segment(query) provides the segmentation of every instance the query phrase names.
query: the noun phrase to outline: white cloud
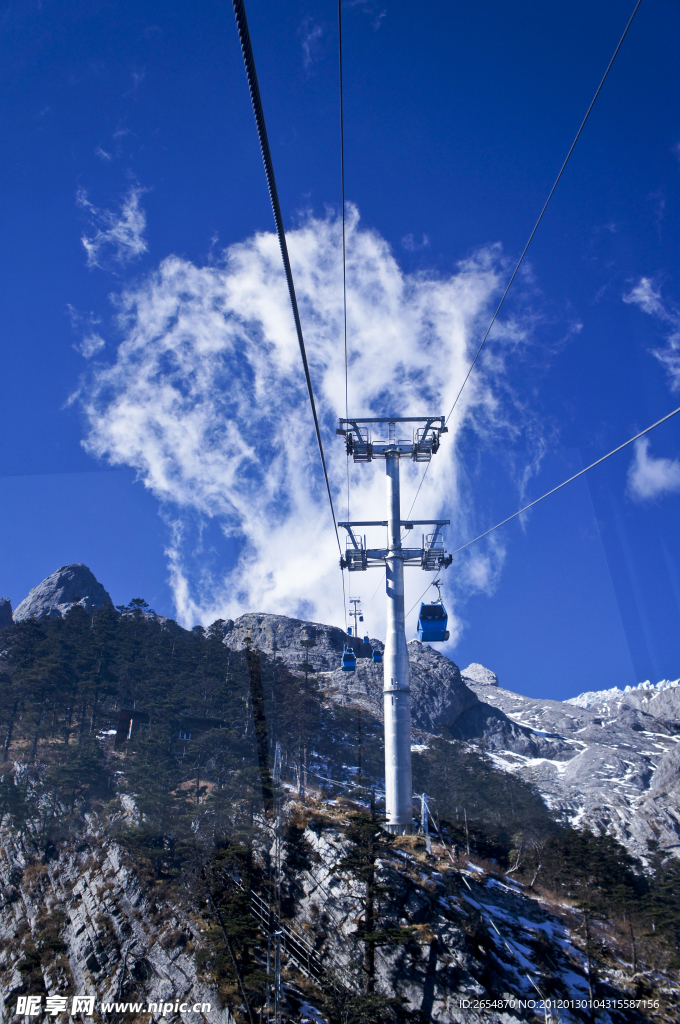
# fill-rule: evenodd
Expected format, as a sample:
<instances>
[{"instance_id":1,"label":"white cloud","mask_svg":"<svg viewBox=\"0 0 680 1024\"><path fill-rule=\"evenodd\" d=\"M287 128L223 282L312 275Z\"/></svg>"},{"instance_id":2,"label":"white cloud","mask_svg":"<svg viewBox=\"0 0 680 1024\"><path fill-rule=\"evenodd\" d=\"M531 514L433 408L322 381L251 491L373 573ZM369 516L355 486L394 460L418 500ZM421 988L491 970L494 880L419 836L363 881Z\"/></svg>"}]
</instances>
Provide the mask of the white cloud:
<instances>
[{"instance_id":1,"label":"white cloud","mask_svg":"<svg viewBox=\"0 0 680 1024\"><path fill-rule=\"evenodd\" d=\"M668 493L680 491L680 461L666 458L656 458L648 454L650 439L646 437L635 442L635 455L628 471L628 487L630 495L640 501L656 498Z\"/></svg>"},{"instance_id":2,"label":"white cloud","mask_svg":"<svg viewBox=\"0 0 680 1024\"><path fill-rule=\"evenodd\" d=\"M371 20L372 27L377 31L380 27L382 20L387 16L387 9L375 4L372 0L349 0L349 6L359 6L363 13L367 15Z\"/></svg>"},{"instance_id":3,"label":"white cloud","mask_svg":"<svg viewBox=\"0 0 680 1024\"><path fill-rule=\"evenodd\" d=\"M98 333L93 333L84 337L80 343L73 346L74 349L79 352L84 358L88 359L102 350L105 346L104 340Z\"/></svg>"},{"instance_id":4,"label":"white cloud","mask_svg":"<svg viewBox=\"0 0 680 1024\"><path fill-rule=\"evenodd\" d=\"M660 349L653 350L653 354L666 368L669 374L672 391L680 390L680 311L672 303L664 301L659 288L655 287L651 279L642 276L639 281L623 299L624 302L637 305L641 310L661 321L668 331L666 338L666 345Z\"/></svg>"},{"instance_id":5,"label":"white cloud","mask_svg":"<svg viewBox=\"0 0 680 1024\"><path fill-rule=\"evenodd\" d=\"M265 232L228 248L219 262L200 267L173 255L138 284L123 291L118 300L118 321L124 336L113 365L94 367L79 394L87 419L86 449L113 464L132 466L159 501L172 535L167 551L178 618L186 624L260 610L342 624L342 592L336 547L276 235ZM459 265L450 277L403 273L383 238L359 226L357 212L350 208L347 226L349 405L355 415L446 413L467 369L491 303L497 297L503 263L499 248L485 249ZM347 516L345 447L335 433L338 416L344 416L344 366L342 332L341 226L331 217L309 220L287 235L338 519ZM475 526L464 469L456 455L456 439L464 422L481 434L513 436L507 418L512 401L506 384L497 387L505 371L503 323L467 386L422 489L414 515L424 518L450 517L449 547L469 538ZM448 576L447 606L474 590L492 590L503 562L504 548L498 538L458 557ZM382 520L385 514L384 463L351 466L351 517ZM405 461L402 465L402 504L406 515L424 467ZM377 572L351 575L351 590L368 600L380 581ZM370 635L382 636L384 600L378 595L366 610ZM407 609L424 589L429 577L417 569L407 570ZM516 352L520 331L512 324L507 351ZM452 615L452 636L461 627ZM372 543L383 542L380 529Z\"/></svg>"},{"instance_id":6,"label":"white cloud","mask_svg":"<svg viewBox=\"0 0 680 1024\"><path fill-rule=\"evenodd\" d=\"M88 266L109 269L115 264L122 266L132 262L148 251L148 246L144 236L146 225L146 216L140 204L140 197L145 191L137 186L132 186L124 198L119 211L115 212L99 209L89 202L85 190L80 189L77 194L77 204L89 213L94 234L81 236L81 241L86 251Z\"/></svg>"}]
</instances>

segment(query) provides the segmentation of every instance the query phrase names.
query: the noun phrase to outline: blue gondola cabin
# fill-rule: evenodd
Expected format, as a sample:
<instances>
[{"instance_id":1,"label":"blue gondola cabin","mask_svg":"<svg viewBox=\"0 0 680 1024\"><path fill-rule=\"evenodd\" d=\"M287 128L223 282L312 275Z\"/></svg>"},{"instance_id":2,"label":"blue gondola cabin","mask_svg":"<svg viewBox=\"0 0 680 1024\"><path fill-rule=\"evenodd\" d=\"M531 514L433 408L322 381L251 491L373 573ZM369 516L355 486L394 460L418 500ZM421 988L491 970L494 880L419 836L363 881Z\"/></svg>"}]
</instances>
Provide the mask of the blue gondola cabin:
<instances>
[{"instance_id":1,"label":"blue gondola cabin","mask_svg":"<svg viewBox=\"0 0 680 1024\"><path fill-rule=\"evenodd\" d=\"M422 642L443 642L449 639L449 632L447 628L448 617L444 604L439 601L431 604L421 603L417 627L418 637Z\"/></svg>"},{"instance_id":2,"label":"blue gondola cabin","mask_svg":"<svg viewBox=\"0 0 680 1024\"><path fill-rule=\"evenodd\" d=\"M343 671L354 672L356 668L356 656L353 650L352 650L346 646L342 654L341 667Z\"/></svg>"}]
</instances>

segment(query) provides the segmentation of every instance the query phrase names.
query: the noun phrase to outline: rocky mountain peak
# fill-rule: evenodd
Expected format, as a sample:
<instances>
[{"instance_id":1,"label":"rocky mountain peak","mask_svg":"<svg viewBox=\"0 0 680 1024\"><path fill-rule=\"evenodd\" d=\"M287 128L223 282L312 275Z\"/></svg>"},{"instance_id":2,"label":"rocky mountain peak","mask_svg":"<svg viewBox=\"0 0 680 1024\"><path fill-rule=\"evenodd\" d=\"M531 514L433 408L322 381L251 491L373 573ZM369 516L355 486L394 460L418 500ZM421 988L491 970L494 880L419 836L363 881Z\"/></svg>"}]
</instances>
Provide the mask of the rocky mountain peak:
<instances>
[{"instance_id":1,"label":"rocky mountain peak","mask_svg":"<svg viewBox=\"0 0 680 1024\"><path fill-rule=\"evenodd\" d=\"M227 620L223 627L224 642L233 650L244 649L249 638L253 647L271 656L280 656L288 667L295 668L306 659L308 650L311 663L320 671L331 671L339 667L341 655L348 638L341 628L309 622L281 615L261 613L247 613L234 620ZM357 650L357 655L371 657L372 648L368 645L358 644L359 648L365 646L366 651ZM382 649L382 645L376 639L372 644Z\"/></svg>"},{"instance_id":2,"label":"rocky mountain peak","mask_svg":"<svg viewBox=\"0 0 680 1024\"><path fill-rule=\"evenodd\" d=\"M88 611L114 604L109 594L87 566L81 562L61 567L30 591L14 612L12 621L19 622L30 619L63 617L74 605L79 605Z\"/></svg>"},{"instance_id":3,"label":"rocky mountain peak","mask_svg":"<svg viewBox=\"0 0 680 1024\"><path fill-rule=\"evenodd\" d=\"M461 670L461 675L465 681L469 680L476 683L491 686L498 686L499 684L497 675L479 663L471 663L467 668Z\"/></svg>"}]
</instances>

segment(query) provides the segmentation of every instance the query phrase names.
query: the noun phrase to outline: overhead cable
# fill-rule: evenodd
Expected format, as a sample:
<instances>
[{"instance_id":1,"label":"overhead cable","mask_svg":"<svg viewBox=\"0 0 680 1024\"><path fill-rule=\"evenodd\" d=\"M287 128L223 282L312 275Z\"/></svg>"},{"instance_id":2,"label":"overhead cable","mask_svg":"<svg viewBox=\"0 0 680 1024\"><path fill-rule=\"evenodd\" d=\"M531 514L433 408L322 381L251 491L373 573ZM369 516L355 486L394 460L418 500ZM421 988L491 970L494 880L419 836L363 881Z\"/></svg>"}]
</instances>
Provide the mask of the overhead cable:
<instances>
[{"instance_id":1,"label":"overhead cable","mask_svg":"<svg viewBox=\"0 0 680 1024\"><path fill-rule=\"evenodd\" d=\"M680 412L680 406L646 428L611 451L530 503L478 536L467 542L450 553L454 555L480 540L520 515L549 496L631 444ZM434 584L429 584L423 594L406 614L410 614L427 591Z\"/></svg>"},{"instance_id":2,"label":"overhead cable","mask_svg":"<svg viewBox=\"0 0 680 1024\"><path fill-rule=\"evenodd\" d=\"M338 549L342 558L342 551L320 430L313 389L306 352L288 250L264 116L245 8L244 0L232 0L242 52L268 187L287 283L313 418L318 445ZM345 580L342 572L343 602L346 616Z\"/></svg>"},{"instance_id":3,"label":"overhead cable","mask_svg":"<svg viewBox=\"0 0 680 1024\"><path fill-rule=\"evenodd\" d=\"M347 334L347 298L346 275L346 232L345 209L345 176L344 153L344 112L343 89L342 15L342 0L338 0L338 28L339 50L339 96L340 130L341 180L342 232L343 299L344 345L345 390L345 405L346 419L349 419L348 400L348 357ZM350 457L347 451L346 460L347 494L347 519L351 520L350 509ZM348 591L351 595L351 586Z\"/></svg>"},{"instance_id":4,"label":"overhead cable","mask_svg":"<svg viewBox=\"0 0 680 1024\"><path fill-rule=\"evenodd\" d=\"M309 397L324 476L333 519L334 528L339 551L342 552L322 441L311 379L301 324L293 278L270 150L245 8L243 0L233 0L233 4L253 109L269 192L290 298Z\"/></svg>"},{"instance_id":5,"label":"overhead cable","mask_svg":"<svg viewBox=\"0 0 680 1024\"><path fill-rule=\"evenodd\" d=\"M638 0L595 93L538 217L495 311L458 392L446 419L447 423L453 413L473 369L495 323L503 304L523 262L524 258L533 239L571 156L618 54L640 6L642 0ZM407 518L410 516L429 468L429 462L422 477Z\"/></svg>"},{"instance_id":6,"label":"overhead cable","mask_svg":"<svg viewBox=\"0 0 680 1024\"><path fill-rule=\"evenodd\" d=\"M345 176L344 153L344 114L343 91L343 62L342 39L342 0L338 0L338 27L339 49L339 86L340 130L341 176L342 226L343 291L344 339L345 390L346 419L349 419L348 404L348 358L347 335L347 299L346 276L346 234L345 211ZM348 481L348 519L349 517L349 479Z\"/></svg>"},{"instance_id":7,"label":"overhead cable","mask_svg":"<svg viewBox=\"0 0 680 1024\"><path fill-rule=\"evenodd\" d=\"M525 246L522 252L475 356L450 410L447 416L447 422L452 414L481 351L499 314L501 307L518 272L528 249L540 224L579 138L582 133L590 114L607 78L616 57L624 41L642 0L638 0L597 89L551 189Z\"/></svg>"}]
</instances>

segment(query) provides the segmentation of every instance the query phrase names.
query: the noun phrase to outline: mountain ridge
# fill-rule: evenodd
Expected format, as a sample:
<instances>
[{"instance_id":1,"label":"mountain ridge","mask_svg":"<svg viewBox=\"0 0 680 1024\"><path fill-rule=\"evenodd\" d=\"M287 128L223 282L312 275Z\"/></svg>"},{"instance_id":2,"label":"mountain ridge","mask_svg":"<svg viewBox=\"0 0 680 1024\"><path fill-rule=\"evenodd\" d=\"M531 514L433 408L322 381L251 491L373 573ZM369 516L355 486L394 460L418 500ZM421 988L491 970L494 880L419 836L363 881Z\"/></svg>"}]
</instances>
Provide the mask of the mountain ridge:
<instances>
[{"instance_id":1,"label":"mountain ridge","mask_svg":"<svg viewBox=\"0 0 680 1024\"><path fill-rule=\"evenodd\" d=\"M452 660L428 645L412 639L408 645L411 674L411 711L415 743L428 743L428 736L443 736L465 742L489 755L500 770L516 774L536 787L549 807L563 814L574 824L609 831L635 855L645 861L651 841L668 854L680 857L680 685L675 681L583 693L566 701L526 697L501 687L494 672L475 662L462 671ZM237 652L249 645L282 662L293 671L314 674L325 700L340 707L363 706L382 721L382 666L372 662L373 650L384 650L381 640L349 637L341 628L280 615L253 612L215 623L224 645ZM14 621L62 616L76 604L89 611L112 603L108 593L85 565L77 564L60 568L35 588L14 612ZM357 650L357 672L342 672L339 657L347 642ZM139 613L159 619L165 628L182 629L175 623L146 609Z\"/></svg>"}]
</instances>

